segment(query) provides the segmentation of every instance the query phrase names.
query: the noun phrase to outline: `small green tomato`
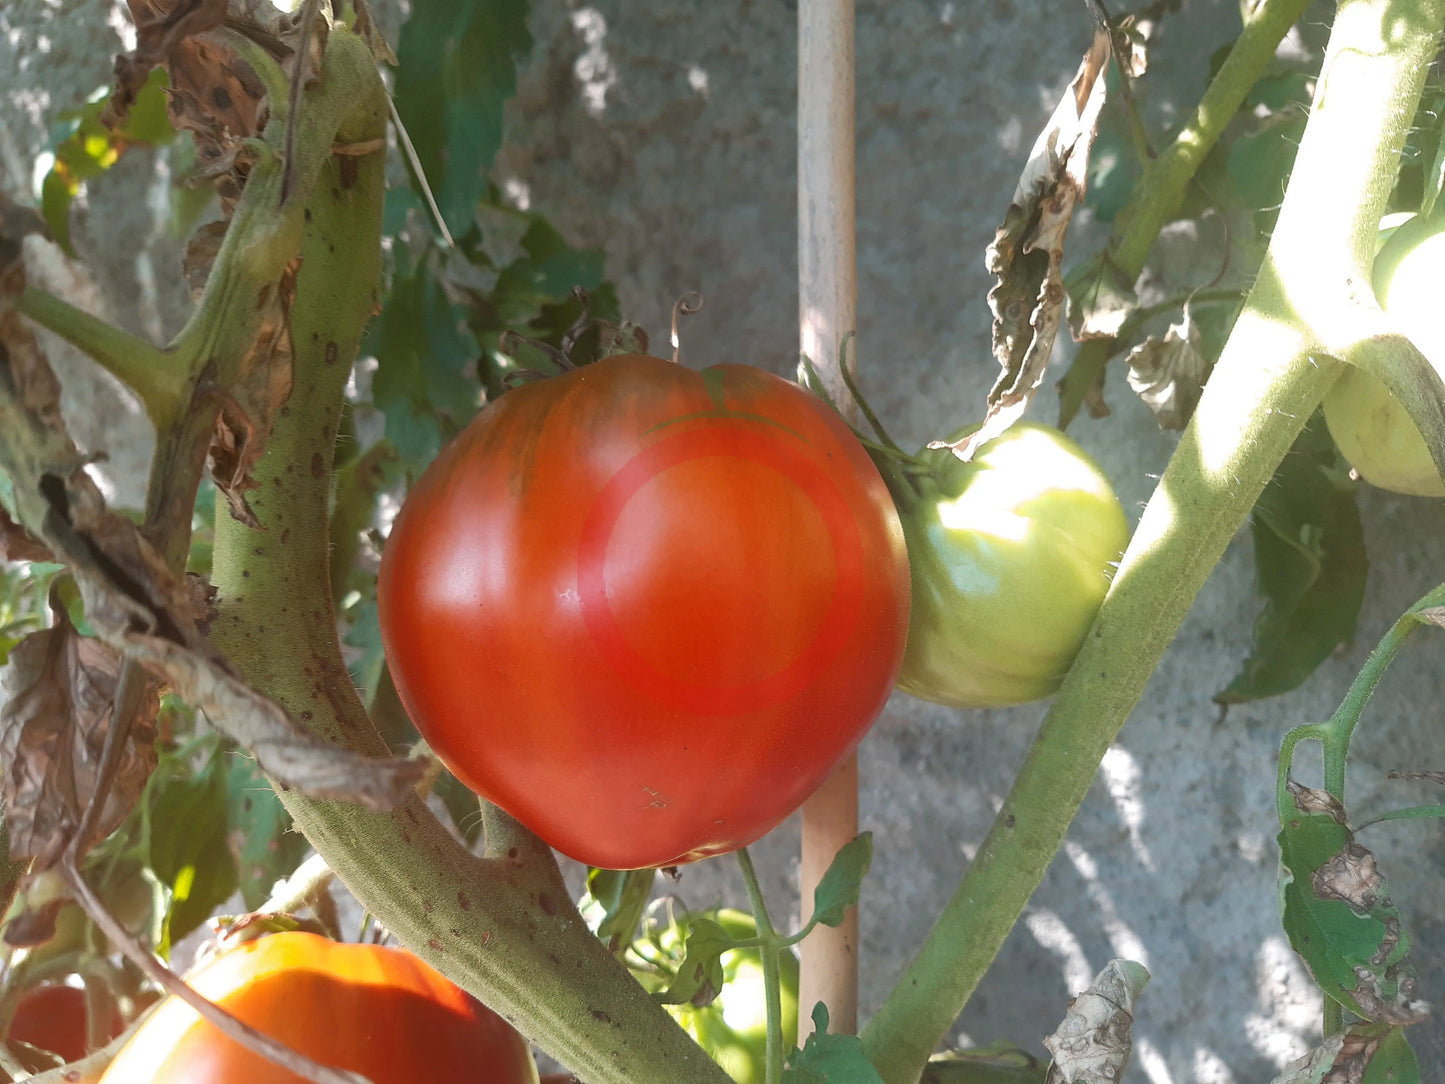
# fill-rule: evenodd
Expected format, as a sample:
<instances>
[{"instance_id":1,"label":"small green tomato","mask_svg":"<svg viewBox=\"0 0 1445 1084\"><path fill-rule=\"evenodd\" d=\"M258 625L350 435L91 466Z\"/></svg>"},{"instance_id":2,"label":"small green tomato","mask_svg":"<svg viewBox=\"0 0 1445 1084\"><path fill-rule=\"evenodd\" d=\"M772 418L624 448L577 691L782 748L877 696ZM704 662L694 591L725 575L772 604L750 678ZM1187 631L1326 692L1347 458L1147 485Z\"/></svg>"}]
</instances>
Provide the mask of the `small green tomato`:
<instances>
[{"instance_id":1,"label":"small green tomato","mask_svg":"<svg viewBox=\"0 0 1445 1084\"><path fill-rule=\"evenodd\" d=\"M1428 497L1445 497L1445 485L1419 432L1402 405L1379 379L1357 368L1349 366L1323 399L1324 416L1331 434L1344 456L1364 480L1378 487L1403 494ZM1382 249L1375 265L1375 289L1384 309L1438 372L1445 376L1445 328L1439 308L1445 277L1445 233L1423 234L1430 227L1421 219L1404 224Z\"/></svg>"},{"instance_id":2,"label":"small green tomato","mask_svg":"<svg viewBox=\"0 0 1445 1084\"><path fill-rule=\"evenodd\" d=\"M913 596L910 626L898 687L914 695L950 706L977 708L1025 703L1054 693L1088 633L1128 538L1127 520L1106 476L1077 444L1052 427L1021 421L980 448L968 464L948 449L925 450L906 466L877 455L901 516L910 560Z\"/></svg>"}]
</instances>

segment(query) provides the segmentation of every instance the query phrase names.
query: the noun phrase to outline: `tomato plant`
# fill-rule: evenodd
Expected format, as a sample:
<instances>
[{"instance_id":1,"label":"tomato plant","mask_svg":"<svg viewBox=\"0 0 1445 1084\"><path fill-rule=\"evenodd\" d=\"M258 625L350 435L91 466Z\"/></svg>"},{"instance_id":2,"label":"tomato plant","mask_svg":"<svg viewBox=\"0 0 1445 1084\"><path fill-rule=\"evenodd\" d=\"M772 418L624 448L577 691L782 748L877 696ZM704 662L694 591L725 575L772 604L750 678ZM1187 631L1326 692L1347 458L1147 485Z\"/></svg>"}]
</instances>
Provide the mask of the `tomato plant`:
<instances>
[{"instance_id":1,"label":"tomato plant","mask_svg":"<svg viewBox=\"0 0 1445 1084\"><path fill-rule=\"evenodd\" d=\"M919 697L953 706L976 708L1033 701L1055 692L1089 630L1129 535L1125 515L1105 475L1077 444L1052 427L1022 421L982 446L966 464L946 448L926 449L907 461L879 453L903 522L912 572L912 612L899 687Z\"/></svg>"},{"instance_id":2,"label":"tomato plant","mask_svg":"<svg viewBox=\"0 0 1445 1084\"><path fill-rule=\"evenodd\" d=\"M74 1062L87 1054L87 1013L85 992L81 988L57 984L43 984L24 993L19 1000L9 1026L7 1038L24 1042L38 1049L53 1053L65 1062ZM117 1013L112 1019L109 1036L118 1036L124 1025ZM33 1070L46 1067L22 1058Z\"/></svg>"},{"instance_id":3,"label":"tomato plant","mask_svg":"<svg viewBox=\"0 0 1445 1084\"><path fill-rule=\"evenodd\" d=\"M384 549L378 592L382 635L399 694L420 731L459 778L571 858L614 870L672 865L736 849L758 838L795 809L858 742L882 707L897 674L907 626L909 584L903 535L886 488L859 442L828 407L795 385L757 368L726 364L698 373L659 358L628 354L520 387L490 404L417 481Z\"/></svg>"},{"instance_id":4,"label":"tomato plant","mask_svg":"<svg viewBox=\"0 0 1445 1084\"><path fill-rule=\"evenodd\" d=\"M1445 497L1445 487L1422 436L1399 401L1379 379L1357 367L1348 366L1324 399L1323 408L1328 427L1342 453L1363 479L1376 486L1402 494L1430 497ZM1402 225L1381 250L1375 266L1374 286L1381 305L1437 371L1445 375L1445 328L1440 323L1439 303L1440 287L1445 278L1445 235L1436 224L1417 217Z\"/></svg>"},{"instance_id":5,"label":"tomato plant","mask_svg":"<svg viewBox=\"0 0 1445 1084\"><path fill-rule=\"evenodd\" d=\"M720 958L725 986L704 1004L670 1004L665 1007L737 1084L762 1084L766 1076L766 1014L764 970L758 948L738 948L725 951ZM634 971L648 989L663 989L684 961L686 941L693 917L704 917L718 923L729 936L741 940L757 937L757 925L751 916L735 910L725 909L700 915L678 914L664 929L650 930L635 942L632 950L645 961L646 967ZM797 1042L799 965L792 950L785 950L780 957L779 976L783 1042L789 1048Z\"/></svg>"},{"instance_id":6,"label":"tomato plant","mask_svg":"<svg viewBox=\"0 0 1445 1084\"><path fill-rule=\"evenodd\" d=\"M339 944L310 933L287 931L242 944L210 962L190 980L195 989L246 1022L323 1064L363 1073L377 1084L403 1084L420 1078L469 1080L484 1084L536 1084L537 1071L527 1044L505 1021L405 951L369 944ZM288 1084L301 1078L224 1036L177 998L169 998L131 1037L102 1077L102 1084Z\"/></svg>"}]
</instances>

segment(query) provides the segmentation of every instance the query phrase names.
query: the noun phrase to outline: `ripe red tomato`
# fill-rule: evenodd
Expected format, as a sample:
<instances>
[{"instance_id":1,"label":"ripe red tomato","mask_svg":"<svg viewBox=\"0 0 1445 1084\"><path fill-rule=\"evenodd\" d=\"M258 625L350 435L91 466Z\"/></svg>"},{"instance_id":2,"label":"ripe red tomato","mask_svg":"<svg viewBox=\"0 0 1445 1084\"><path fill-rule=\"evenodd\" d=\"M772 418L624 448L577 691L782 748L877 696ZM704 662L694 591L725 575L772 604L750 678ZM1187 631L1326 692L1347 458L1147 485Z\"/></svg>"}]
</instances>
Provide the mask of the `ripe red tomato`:
<instances>
[{"instance_id":1,"label":"ripe red tomato","mask_svg":"<svg viewBox=\"0 0 1445 1084\"><path fill-rule=\"evenodd\" d=\"M8 1030L8 1039L22 1041L41 1050L49 1051L67 1062L77 1061L87 1054L87 1014L84 990L59 984L38 986L23 994L18 1002ZM109 1032L110 1037L120 1034L125 1024L115 1013ZM50 1063L30 1065L30 1059L22 1056L22 1060L35 1071L48 1067Z\"/></svg>"},{"instance_id":2,"label":"ripe red tomato","mask_svg":"<svg viewBox=\"0 0 1445 1084\"><path fill-rule=\"evenodd\" d=\"M661 359L630 354L517 388L488 406L422 475L402 509L386 546L379 583L380 629L398 692L420 731L458 777L569 857L615 870L673 865L736 849L760 837L795 809L854 747L880 711L900 665L908 621L909 576L903 534L887 489L854 435L828 407L794 384L750 366L725 365L698 372Z\"/></svg>"},{"instance_id":3,"label":"ripe red tomato","mask_svg":"<svg viewBox=\"0 0 1445 1084\"><path fill-rule=\"evenodd\" d=\"M409 1084L420 1079L471 1081L477 1084L537 1084L537 1071L527 1044L507 1023L421 961L404 951L367 944L340 944L309 933L289 931L246 943L215 959L190 980L195 989L251 1025L324 1064L364 1074L376 1084ZM180 1000L169 997L128 1041L101 1079L102 1084L296 1084L303 1079L223 1035Z\"/></svg>"}]
</instances>

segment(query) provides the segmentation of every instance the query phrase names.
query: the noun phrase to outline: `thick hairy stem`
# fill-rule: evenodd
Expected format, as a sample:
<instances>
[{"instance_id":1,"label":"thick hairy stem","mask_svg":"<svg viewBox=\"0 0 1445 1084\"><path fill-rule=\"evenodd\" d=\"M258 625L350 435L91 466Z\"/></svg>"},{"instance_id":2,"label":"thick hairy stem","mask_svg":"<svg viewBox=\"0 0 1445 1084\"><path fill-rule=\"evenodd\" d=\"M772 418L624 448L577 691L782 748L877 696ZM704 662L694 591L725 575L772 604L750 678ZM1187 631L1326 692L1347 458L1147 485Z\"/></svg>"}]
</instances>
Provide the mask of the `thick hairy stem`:
<instances>
[{"instance_id":1,"label":"thick hairy stem","mask_svg":"<svg viewBox=\"0 0 1445 1084\"><path fill-rule=\"evenodd\" d=\"M1243 29L1199 103L1171 144L1156 158L1146 163L1144 174L1127 203L1118 214L1108 256L1130 283L1137 279L1163 226L1175 215L1196 172L1274 56L1281 40L1302 15L1309 0L1266 0L1245 18ZM1085 342L1064 381L1059 425L1068 425L1089 388L1095 384L1109 359L1120 351L1116 339L1096 339Z\"/></svg>"},{"instance_id":2,"label":"thick hairy stem","mask_svg":"<svg viewBox=\"0 0 1445 1084\"><path fill-rule=\"evenodd\" d=\"M1054 856L1111 741L1132 709L1189 606L1281 459L1339 371L1339 361L1379 348L1369 337L1377 326L1372 304L1360 301L1358 283L1367 283L1375 228L1393 182L1402 141L1437 41L1445 0L1350 0L1339 7L1321 83L1268 256L1224 353L1140 523L1104 605L978 855L921 949L864 1033L865 1050L888 1084L911 1084L972 993Z\"/></svg>"},{"instance_id":3,"label":"thick hairy stem","mask_svg":"<svg viewBox=\"0 0 1445 1084\"><path fill-rule=\"evenodd\" d=\"M487 854L479 858L462 847L418 798L389 814L372 813L347 803L314 800L288 790L281 795L299 828L351 891L410 948L513 1022L524 1034L591 1083L658 1084L683 1080L724 1084L728 1079L590 933L573 906L550 850L495 810L487 816ZM327 504L343 391L364 325L376 302L383 183L381 153L329 160L307 203L301 267L291 321L295 360L295 390L276 420L249 502L266 529L250 532L222 511L217 520L213 578L218 594L212 637L254 685L323 736L360 751L382 754L386 749L363 709L339 653L328 576ZM343 141L363 142L383 135L387 104L379 78L356 97Z\"/></svg>"}]
</instances>

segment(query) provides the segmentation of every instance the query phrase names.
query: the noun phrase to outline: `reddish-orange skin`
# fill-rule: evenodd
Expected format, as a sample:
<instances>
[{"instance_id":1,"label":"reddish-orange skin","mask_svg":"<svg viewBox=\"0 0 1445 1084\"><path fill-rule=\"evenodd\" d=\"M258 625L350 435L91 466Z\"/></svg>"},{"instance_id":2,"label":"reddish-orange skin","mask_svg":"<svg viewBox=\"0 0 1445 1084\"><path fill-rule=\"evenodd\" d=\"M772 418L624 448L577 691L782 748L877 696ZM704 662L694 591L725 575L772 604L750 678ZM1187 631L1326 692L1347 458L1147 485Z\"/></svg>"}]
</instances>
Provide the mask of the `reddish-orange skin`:
<instances>
[{"instance_id":1,"label":"reddish-orange skin","mask_svg":"<svg viewBox=\"0 0 1445 1084\"><path fill-rule=\"evenodd\" d=\"M418 480L390 534L382 564L378 598L384 647L401 699L430 745L463 782L577 861L617 869L673 865L736 849L758 838L792 812L857 744L880 710L896 678L908 623L909 575L903 535L887 489L856 438L826 405L789 382L752 366L724 365L700 373L660 359L632 354L512 390L485 409Z\"/></svg>"},{"instance_id":2,"label":"reddish-orange skin","mask_svg":"<svg viewBox=\"0 0 1445 1084\"><path fill-rule=\"evenodd\" d=\"M79 1060L87 1053L86 1039L87 1015L84 990L78 988L57 984L37 986L21 996L9 1026L8 1038L25 1042L39 1049L52 1052L67 1062ZM109 1034L112 1038L120 1033L124 1025L118 1014L114 1014Z\"/></svg>"},{"instance_id":3,"label":"reddish-orange skin","mask_svg":"<svg viewBox=\"0 0 1445 1084\"><path fill-rule=\"evenodd\" d=\"M527 1044L507 1023L408 952L374 945L336 943L310 933L289 931L243 944L214 960L190 980L194 988L251 1025L323 1064L364 1074L376 1084L413 1084L417 1080L465 1081L469 1084L538 1084L537 1070ZM131 1037L101 1079L103 1084L299 1084L304 1079L229 1039L172 996Z\"/></svg>"}]
</instances>

